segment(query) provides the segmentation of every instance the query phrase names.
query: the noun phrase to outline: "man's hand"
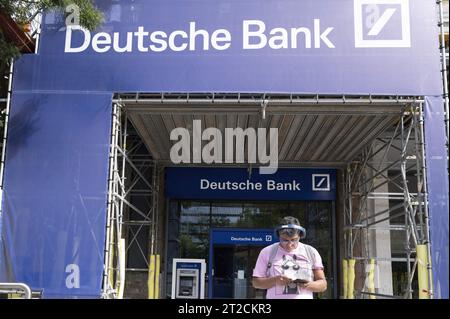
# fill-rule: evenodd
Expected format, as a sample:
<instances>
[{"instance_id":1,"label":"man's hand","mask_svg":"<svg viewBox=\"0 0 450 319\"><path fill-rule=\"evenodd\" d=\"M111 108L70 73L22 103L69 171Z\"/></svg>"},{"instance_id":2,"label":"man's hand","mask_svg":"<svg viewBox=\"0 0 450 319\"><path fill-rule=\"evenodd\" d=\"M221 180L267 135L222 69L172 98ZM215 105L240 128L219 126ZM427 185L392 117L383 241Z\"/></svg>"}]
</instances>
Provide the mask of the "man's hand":
<instances>
[{"instance_id":1,"label":"man's hand","mask_svg":"<svg viewBox=\"0 0 450 319\"><path fill-rule=\"evenodd\" d=\"M275 277L276 283L278 285L282 285L282 286L290 284L293 280L290 278L284 275L279 275Z\"/></svg>"},{"instance_id":2,"label":"man's hand","mask_svg":"<svg viewBox=\"0 0 450 319\"><path fill-rule=\"evenodd\" d=\"M283 286L292 283L292 279L283 275L277 275L279 276L262 278L257 277L253 277L252 281L253 287L260 289L269 289L275 286L276 285L281 285Z\"/></svg>"},{"instance_id":3,"label":"man's hand","mask_svg":"<svg viewBox=\"0 0 450 319\"><path fill-rule=\"evenodd\" d=\"M312 281L305 282L301 281L303 282L297 282L297 286L302 289L306 289L311 285Z\"/></svg>"},{"instance_id":4,"label":"man's hand","mask_svg":"<svg viewBox=\"0 0 450 319\"><path fill-rule=\"evenodd\" d=\"M327 288L327 282L325 278L319 278L319 279L312 281L301 283L297 283L298 287L302 289L306 289L313 292L322 292L326 290Z\"/></svg>"}]
</instances>

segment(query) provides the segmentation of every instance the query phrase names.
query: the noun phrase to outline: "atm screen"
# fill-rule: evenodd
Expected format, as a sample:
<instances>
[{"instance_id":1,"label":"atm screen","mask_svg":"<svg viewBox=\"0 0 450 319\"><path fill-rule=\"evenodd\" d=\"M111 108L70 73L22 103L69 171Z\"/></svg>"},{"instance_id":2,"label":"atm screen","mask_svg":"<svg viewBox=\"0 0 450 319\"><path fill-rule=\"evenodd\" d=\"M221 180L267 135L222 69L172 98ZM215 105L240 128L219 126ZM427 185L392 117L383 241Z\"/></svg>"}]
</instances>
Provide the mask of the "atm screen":
<instances>
[{"instance_id":1,"label":"atm screen","mask_svg":"<svg viewBox=\"0 0 450 319\"><path fill-rule=\"evenodd\" d=\"M194 279L193 277L189 277L185 276L187 277L181 277L180 280L180 286L183 287L192 287L194 283Z\"/></svg>"}]
</instances>

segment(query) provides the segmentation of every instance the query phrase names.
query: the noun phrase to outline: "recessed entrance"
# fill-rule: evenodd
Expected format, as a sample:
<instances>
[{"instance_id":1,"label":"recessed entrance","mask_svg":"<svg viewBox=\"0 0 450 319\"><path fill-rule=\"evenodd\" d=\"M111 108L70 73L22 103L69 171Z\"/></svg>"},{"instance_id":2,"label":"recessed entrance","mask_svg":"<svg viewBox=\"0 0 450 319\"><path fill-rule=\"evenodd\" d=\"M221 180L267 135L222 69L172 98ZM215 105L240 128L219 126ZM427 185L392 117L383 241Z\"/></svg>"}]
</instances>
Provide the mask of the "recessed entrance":
<instances>
[{"instance_id":1,"label":"recessed entrance","mask_svg":"<svg viewBox=\"0 0 450 319\"><path fill-rule=\"evenodd\" d=\"M202 128L215 127L222 132L226 127L254 128L263 127L267 129L275 127L279 130L279 168L334 168L345 177L355 160L376 142L383 146L372 148L375 154L381 153L385 146L397 149L402 145L398 137L398 128L401 123L403 135L406 125L412 122L410 110L417 106L416 101L389 97L354 97L331 97L281 95L269 96L254 94L163 94L117 94L115 104L120 106L148 153L147 157L156 168L149 176L158 177L158 182L144 183L159 191L146 212L137 213L143 220L129 221L132 232L128 237L129 245L144 242L135 252L146 257L146 251L157 252L163 256L161 283L162 291L170 292L170 259L179 257L208 259L208 229L215 227L231 227L227 224L217 224L213 217L215 204L233 208L253 204L241 197L224 203L213 200L203 201L194 196L190 198L164 198L163 191L165 186L164 168L174 166L169 155L171 146L170 133L176 126L192 130L193 120L201 120ZM340 297L338 276L340 272L339 258L347 258L355 252L359 265L358 271L364 276L365 266L374 254L366 244L353 246L354 242L347 235L350 229L359 241L380 236L382 230L378 228L366 228L363 238L358 232L362 226L348 219L347 204L351 196L341 181L338 185L338 197L336 203L331 203L331 226L326 230L327 248L320 247L328 271L329 288L324 298ZM216 246L219 255L241 259L243 269L233 269L225 265L219 271L223 276L215 279L229 280L232 272L233 282L228 289L221 292L230 296L245 294L250 297L258 297L258 292L234 283L234 279L246 279L249 272L245 264L253 262L253 256L258 249L241 245L233 248ZM209 221L191 222L183 219L183 209L193 206L198 214ZM396 175L392 180L385 174L370 166L375 171L361 181L371 181L378 176L385 178L387 183L395 184ZM251 165L221 164L213 167L230 168L256 168ZM362 204L371 199L373 188L367 193L355 194L363 197ZM204 163L179 165L191 169L205 167ZM247 227L273 227L276 223L266 218L267 224ZM397 259L407 264L414 262L409 249L408 258ZM264 215L258 209L254 216L276 216L273 210ZM367 211L357 211L360 220L367 220ZM387 224L387 229L392 232L406 229ZM147 226L151 227L147 241L142 232ZM360 294L370 295L363 282ZM259 205L271 205L270 200L253 203ZM381 264L392 257L383 257L378 259ZM295 205L302 202L290 200L286 204ZM390 246L390 236L385 239L386 248ZM414 171L416 166L408 166L405 170ZM145 277L146 268L129 270L142 271ZM130 206L135 216L137 206ZM382 169L395 169L393 164ZM291 215L292 210L287 210L284 215ZM355 177L362 178L366 171ZM207 279L213 284L214 276ZM317 233L312 237L316 238L322 236ZM355 211L361 207L349 207ZM407 267L409 275L414 273ZM388 209L381 213L391 213ZM320 243L310 243L316 247ZM392 133L394 140L389 141ZM416 227L410 223L407 227Z\"/></svg>"}]
</instances>

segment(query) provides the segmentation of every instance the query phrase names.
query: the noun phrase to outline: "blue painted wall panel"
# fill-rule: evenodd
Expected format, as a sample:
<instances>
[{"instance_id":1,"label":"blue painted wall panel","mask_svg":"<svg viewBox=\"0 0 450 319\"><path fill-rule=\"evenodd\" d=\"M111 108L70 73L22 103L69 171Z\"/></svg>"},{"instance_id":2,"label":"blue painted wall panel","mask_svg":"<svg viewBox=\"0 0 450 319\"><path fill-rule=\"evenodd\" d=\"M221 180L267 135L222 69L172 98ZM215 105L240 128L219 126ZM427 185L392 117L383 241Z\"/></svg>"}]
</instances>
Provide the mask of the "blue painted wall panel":
<instances>
[{"instance_id":1,"label":"blue painted wall panel","mask_svg":"<svg viewBox=\"0 0 450 319\"><path fill-rule=\"evenodd\" d=\"M0 281L24 282L34 289L44 289L44 297L78 296L83 297L98 297L100 293L104 253L108 160L111 114L111 94L15 94L11 114L6 158L5 183L2 217L0 267Z\"/></svg>"}]
</instances>

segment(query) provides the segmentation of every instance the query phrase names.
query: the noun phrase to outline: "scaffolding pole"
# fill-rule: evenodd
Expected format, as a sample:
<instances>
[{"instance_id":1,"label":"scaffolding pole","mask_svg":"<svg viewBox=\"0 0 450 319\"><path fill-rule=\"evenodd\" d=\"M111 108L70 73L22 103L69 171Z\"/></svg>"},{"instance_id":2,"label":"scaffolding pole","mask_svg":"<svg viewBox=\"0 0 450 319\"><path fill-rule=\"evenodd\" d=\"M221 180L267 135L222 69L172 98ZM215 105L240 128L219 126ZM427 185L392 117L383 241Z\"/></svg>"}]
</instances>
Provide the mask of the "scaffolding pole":
<instances>
[{"instance_id":1,"label":"scaffolding pole","mask_svg":"<svg viewBox=\"0 0 450 319\"><path fill-rule=\"evenodd\" d=\"M114 195L116 187L116 182L115 175L118 170L117 165L117 158L118 136L120 133L120 121L119 117L120 115L119 104L114 102L112 112L112 117L111 136L109 162L108 191L107 212L106 229L105 252L103 278L103 298L115 298L117 295L114 286L114 272L115 270L112 264L112 260L114 255L115 244L114 237L114 233L117 226L116 222L118 217L114 216L116 212L114 200Z\"/></svg>"},{"instance_id":2,"label":"scaffolding pole","mask_svg":"<svg viewBox=\"0 0 450 319\"><path fill-rule=\"evenodd\" d=\"M103 287L103 298L115 298L123 296L126 271L141 271L148 270L150 259L158 250L157 243L158 222L157 205L158 198L159 168L156 162L151 159L148 153L144 154L140 153L144 145L139 137L130 133L130 125L126 110L121 102L117 100L112 107L112 118L109 166L107 215ZM133 244L137 248L147 269L127 268L126 257ZM148 242L142 242L139 237L145 227L149 228ZM146 207L138 207L134 200L138 197L144 199ZM160 282L155 278L156 283Z\"/></svg>"},{"instance_id":3,"label":"scaffolding pole","mask_svg":"<svg viewBox=\"0 0 450 319\"><path fill-rule=\"evenodd\" d=\"M3 137L1 148L2 154L1 152L0 175L0 216L2 216L2 206L3 192L4 184L3 186L4 178L4 170L5 166L6 150L8 134L8 128L10 112L12 89L13 74L14 66L14 62L15 61L11 60L8 77L8 87L5 112Z\"/></svg>"},{"instance_id":4,"label":"scaffolding pole","mask_svg":"<svg viewBox=\"0 0 450 319\"><path fill-rule=\"evenodd\" d=\"M428 256L430 256L429 229L426 181L426 172L424 146L423 121L423 101L407 105L399 116L398 124L392 131L388 142L382 139L377 139L382 145L378 146L373 143L361 152L360 156L347 165L343 178L344 182L344 223L345 259L354 259L363 265L362 269L372 269L355 275L361 277L359 281L364 283L373 281L373 272L374 266L372 261L406 261L406 279L402 292L403 298L411 299L413 295L413 281L417 267L416 249L417 245L426 245ZM373 243L372 232L377 230L398 231L405 231L403 258L392 258L392 252L389 258L377 257L371 250ZM372 210L368 202L376 199L395 200L387 209L377 212L374 206ZM378 295L386 297L386 294L380 294L364 284L360 290L360 297ZM429 292L432 297L432 275L430 261L427 265L430 287ZM375 192L387 182L389 187L387 192ZM394 219L403 218L403 225L390 223ZM412 192L411 178L416 180L417 190ZM390 225L376 226L387 221ZM376 160L375 155L382 156ZM393 187L400 191L394 192ZM385 181L378 181L381 177ZM369 274L371 281L367 281ZM390 296L396 298L399 296Z\"/></svg>"},{"instance_id":5,"label":"scaffolding pole","mask_svg":"<svg viewBox=\"0 0 450 319\"><path fill-rule=\"evenodd\" d=\"M440 46L442 74L443 88L443 95L445 111L445 118L446 136L447 158L449 154L449 98L448 91L447 68L447 55L445 45L445 30L444 26L445 24L443 4L443 0L436 0L438 7L438 26L440 30Z\"/></svg>"},{"instance_id":6,"label":"scaffolding pole","mask_svg":"<svg viewBox=\"0 0 450 319\"><path fill-rule=\"evenodd\" d=\"M423 228L424 226L423 239L420 244L424 244L427 246L428 260L427 268L428 270L429 290L430 298L434 297L433 277L432 268L431 248L430 237L429 218L428 201L427 178L425 155L425 143L424 126L423 103L421 103L419 110L419 118L418 123L420 136L419 137L418 147L419 147L421 156L419 164L421 168L422 176L422 182L423 188L421 201L418 202L424 204L419 206L419 207L423 213L421 215L424 217Z\"/></svg>"}]
</instances>

